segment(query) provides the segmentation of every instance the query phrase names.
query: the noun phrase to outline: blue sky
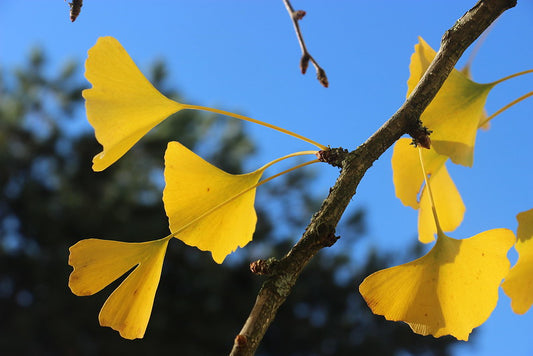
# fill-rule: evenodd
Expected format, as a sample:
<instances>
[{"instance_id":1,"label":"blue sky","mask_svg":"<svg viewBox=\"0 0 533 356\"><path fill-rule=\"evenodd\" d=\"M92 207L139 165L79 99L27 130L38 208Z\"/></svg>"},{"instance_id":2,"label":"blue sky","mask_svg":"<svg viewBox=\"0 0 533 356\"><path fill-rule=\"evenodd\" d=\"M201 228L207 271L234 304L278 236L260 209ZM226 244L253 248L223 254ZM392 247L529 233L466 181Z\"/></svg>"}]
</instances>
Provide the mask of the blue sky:
<instances>
[{"instance_id":1,"label":"blue sky","mask_svg":"<svg viewBox=\"0 0 533 356\"><path fill-rule=\"evenodd\" d=\"M115 36L143 70L158 57L168 62L172 85L181 89L187 103L211 106L234 111L292 130L327 145L353 149L363 142L397 110L405 98L409 60L419 35L436 49L442 35L476 1L314 1L293 1L293 6L308 12L300 24L310 52L327 72L330 84L327 90L316 82L313 68L303 77L298 70L300 50L282 1L215 1L86 1L79 19L73 25L68 19L68 4L62 1L28 1L1 0L0 5L0 66L5 69L15 67L24 61L33 45L45 48L51 60L50 70L56 69L67 59L84 60L88 49L95 44L99 36ZM473 169L448 165L467 207L464 223L450 236L463 238L491 228L505 227L516 230L516 213L533 208L531 155L533 148L530 132L533 127L533 99L520 104L494 120L491 129L478 135ZM370 237L366 243L392 251L403 251L416 235L416 212L402 205L394 195L389 150L371 168L361 183L350 208L364 207L368 209ZM533 31L533 2L521 0L517 7L507 12L497 21L477 55L472 69L474 79L479 82L490 82L519 71L533 68L533 47L530 42ZM508 298L501 294L498 306L481 331L476 343L461 344L455 354L462 356L509 354L518 355L533 355L530 331L533 325L532 311L521 317L512 313ZM250 124L248 128L260 147L256 168L276 157L295 151L311 149L310 145ZM490 94L486 108L490 114L515 98L533 89L533 74L498 85ZM337 169L325 166L318 171L319 178L312 190L325 195L336 178Z\"/></svg>"}]
</instances>

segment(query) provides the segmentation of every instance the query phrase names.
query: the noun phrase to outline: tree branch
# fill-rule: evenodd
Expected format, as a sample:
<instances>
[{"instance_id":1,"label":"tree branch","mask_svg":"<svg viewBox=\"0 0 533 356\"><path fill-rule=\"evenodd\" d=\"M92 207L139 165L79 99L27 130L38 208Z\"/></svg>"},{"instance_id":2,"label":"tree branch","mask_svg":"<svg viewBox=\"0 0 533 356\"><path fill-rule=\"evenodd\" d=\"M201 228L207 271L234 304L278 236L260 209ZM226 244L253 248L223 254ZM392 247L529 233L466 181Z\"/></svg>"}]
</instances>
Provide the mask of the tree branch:
<instances>
[{"instance_id":1,"label":"tree branch","mask_svg":"<svg viewBox=\"0 0 533 356\"><path fill-rule=\"evenodd\" d=\"M292 6L289 0L283 0L283 1L292 21L302 52L302 56L300 62L300 67L302 74L305 74L308 67L309 61L314 65L317 74L317 78L322 85L327 88L329 84L325 71L321 68L314 58L311 56L306 47L299 25L299 21L305 16L306 12L302 10L295 11Z\"/></svg>"},{"instance_id":2,"label":"tree branch","mask_svg":"<svg viewBox=\"0 0 533 356\"><path fill-rule=\"evenodd\" d=\"M254 307L236 339L231 356L253 355L269 326L274 319L277 311L289 294L302 270L316 253L324 247L332 245L337 224L355 193L360 180L372 165L398 138L407 133L415 138L426 132L419 120L421 114L435 96L465 50L482 32L506 10L516 5L516 0L481 0L458 20L442 37L441 46L435 58L411 94L393 116L364 143L352 152L342 154L344 158L336 158L342 162L342 170L335 184L319 210L313 217L301 238L285 257L278 261L271 261L263 271L269 275L258 294Z\"/></svg>"}]
</instances>

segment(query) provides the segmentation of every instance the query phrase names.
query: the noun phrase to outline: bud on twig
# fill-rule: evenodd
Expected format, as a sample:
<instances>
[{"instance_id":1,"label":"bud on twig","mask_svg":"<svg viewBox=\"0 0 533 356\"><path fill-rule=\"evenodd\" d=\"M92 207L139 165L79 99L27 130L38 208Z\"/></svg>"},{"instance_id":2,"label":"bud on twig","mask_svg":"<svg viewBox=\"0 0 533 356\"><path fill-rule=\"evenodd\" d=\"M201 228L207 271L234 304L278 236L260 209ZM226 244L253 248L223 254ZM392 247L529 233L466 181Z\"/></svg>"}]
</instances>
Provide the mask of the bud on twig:
<instances>
[{"instance_id":1,"label":"bud on twig","mask_svg":"<svg viewBox=\"0 0 533 356\"><path fill-rule=\"evenodd\" d=\"M274 258L270 258L266 260L259 260L255 261L250 264L250 269L252 273L260 275L267 275L271 274L274 267L279 262Z\"/></svg>"},{"instance_id":2,"label":"bud on twig","mask_svg":"<svg viewBox=\"0 0 533 356\"><path fill-rule=\"evenodd\" d=\"M432 131L427 128L423 126L420 127L420 128L415 131L410 133L410 134L413 139L413 143L415 147L419 145L420 146L424 148L429 149L431 148L431 142L430 135Z\"/></svg>"},{"instance_id":3,"label":"bud on twig","mask_svg":"<svg viewBox=\"0 0 533 356\"><path fill-rule=\"evenodd\" d=\"M306 14L307 13L303 10L298 10L293 13L294 20L295 19L297 21L301 20Z\"/></svg>"},{"instance_id":4,"label":"bud on twig","mask_svg":"<svg viewBox=\"0 0 533 356\"><path fill-rule=\"evenodd\" d=\"M333 148L325 150L318 151L316 154L318 160L322 162L327 163L338 168L342 168L342 162L348 153L348 150L341 147L339 148Z\"/></svg>"},{"instance_id":5,"label":"bud on twig","mask_svg":"<svg viewBox=\"0 0 533 356\"><path fill-rule=\"evenodd\" d=\"M329 84L325 71L321 68L319 68L321 67L317 68L317 78L322 85L326 88L328 88Z\"/></svg>"},{"instance_id":6,"label":"bud on twig","mask_svg":"<svg viewBox=\"0 0 533 356\"><path fill-rule=\"evenodd\" d=\"M310 56L307 52L304 52L302 56L300 61L300 65L301 73L304 74L305 74L308 67Z\"/></svg>"},{"instance_id":7,"label":"bud on twig","mask_svg":"<svg viewBox=\"0 0 533 356\"><path fill-rule=\"evenodd\" d=\"M68 3L70 8L70 18L71 22L74 22L79 15L81 11L81 7L83 6L83 0L72 0L74 1Z\"/></svg>"}]
</instances>

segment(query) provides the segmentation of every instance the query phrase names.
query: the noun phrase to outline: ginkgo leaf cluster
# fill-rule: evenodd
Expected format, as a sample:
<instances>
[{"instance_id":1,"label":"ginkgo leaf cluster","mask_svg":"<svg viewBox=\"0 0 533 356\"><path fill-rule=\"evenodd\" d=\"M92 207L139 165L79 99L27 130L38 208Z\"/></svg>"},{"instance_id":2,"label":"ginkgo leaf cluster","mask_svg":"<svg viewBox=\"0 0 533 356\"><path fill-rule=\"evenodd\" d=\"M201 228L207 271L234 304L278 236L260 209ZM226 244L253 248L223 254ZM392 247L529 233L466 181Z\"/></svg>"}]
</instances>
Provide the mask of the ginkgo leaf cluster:
<instances>
[{"instance_id":1,"label":"ginkgo leaf cluster","mask_svg":"<svg viewBox=\"0 0 533 356\"><path fill-rule=\"evenodd\" d=\"M518 242L516 247L521 257L511 270L506 252L515 244L514 232L503 228L488 230L465 239L455 239L444 234L455 230L462 223L466 207L446 167L447 161L469 167L473 166L475 145L478 129L485 128L492 118L533 93L526 94L490 116L486 115L484 107L491 90L504 81L533 71L524 71L487 84L476 83L464 72L454 69L436 96L421 116L421 122L431 133L431 148L426 150L415 149L408 139L402 138L395 144L392 158L393 178L396 194L403 204L418 210L418 237L422 243L437 242L427 254L414 261L377 272L367 277L358 289L373 312L390 320L406 322L416 333L435 336L452 335L461 340L467 340L472 329L482 324L489 316L497 303L499 286L505 278L503 289L512 299L513 310L521 314L533 305L532 248L533 215L530 211L519 214ZM317 150L292 153L274 160L247 174L229 174L209 163L177 141L168 143L165 155L163 202L169 223L170 235L143 243L132 243L91 238L80 241L70 248L69 264L74 267L69 280L71 291L78 295L92 295L127 273L126 278L106 301L99 315L100 324L117 330L126 339L142 338L147 328L169 240L176 238L203 251L210 251L215 263L222 263L228 255L252 240L257 220L254 204L256 188L281 175L320 160L314 159L261 180L266 170L281 161L297 156L316 155ZM100 171L108 168L128 152L143 136L168 117L182 110L201 110L229 116L268 127L307 142L324 151L328 147L288 130L251 118L217 109L176 102L162 95L144 76L117 40L111 37L103 37L89 50L85 75L93 87L83 91L87 116L103 149L93 160L93 170ZM435 52L421 37L411 58L407 97L411 93L435 56Z\"/></svg>"},{"instance_id":2,"label":"ginkgo leaf cluster","mask_svg":"<svg viewBox=\"0 0 533 356\"><path fill-rule=\"evenodd\" d=\"M131 243L99 239L84 239L70 248L69 264L74 267L69 280L69 285L73 293L80 295L92 295L122 276L129 272L122 284L112 293L102 308L99 316L100 324L118 330L122 337L129 339L142 338L146 330L160 277L167 245L172 238L177 238L189 245L211 253L215 262L222 263L227 255L251 241L255 230L257 218L254 205L256 187L276 177L306 165L318 162L317 158L301 164L260 181L266 169L281 161L295 156L316 155L316 150L293 153L274 160L247 174L229 174L212 165L178 142L169 142L165 155L163 202L169 222L170 234L164 238L144 243ZM290 135L323 149L327 147L293 132L244 116L216 109L180 103L165 97L145 77L118 41L112 37L101 37L88 53L85 76L93 86L83 91L87 118L94 129L96 138L104 150L93 158L93 170L100 171L108 168L130 150L143 136L168 117L184 109L209 111L262 125Z\"/></svg>"},{"instance_id":3,"label":"ginkgo leaf cluster","mask_svg":"<svg viewBox=\"0 0 533 356\"><path fill-rule=\"evenodd\" d=\"M488 84L480 84L471 80L468 73L453 69L440 90L421 116L421 122L431 133L431 145L430 149L415 148L410 139L402 138L395 145L392 158L393 178L396 194L403 204L418 210L418 238L423 243L432 242L437 235L436 243L428 253L415 261L376 272L365 279L358 289L373 312L393 321L404 321L416 333L436 336L451 335L461 340L468 340L472 329L482 324L491 314L497 303L500 283L506 278L503 287L505 291L513 300L513 309L519 313L525 312L533 302L532 256L530 242L533 229L533 214L529 211L518 215L519 224L517 249L521 256L517 264L509 273L510 263L507 258L507 252L516 243L514 233L507 229L495 229L486 231L465 239L455 239L445 235L443 231L453 231L461 224L465 210L463 200L446 167L448 159L455 163L470 167L473 163L475 141L478 129L485 128L490 120L511 106L532 95L527 94L507 105L490 116L486 115L484 108L489 92L498 84L516 76L533 72L532 70L521 72ZM411 58L407 97L428 68L436 53L421 37Z\"/></svg>"}]
</instances>

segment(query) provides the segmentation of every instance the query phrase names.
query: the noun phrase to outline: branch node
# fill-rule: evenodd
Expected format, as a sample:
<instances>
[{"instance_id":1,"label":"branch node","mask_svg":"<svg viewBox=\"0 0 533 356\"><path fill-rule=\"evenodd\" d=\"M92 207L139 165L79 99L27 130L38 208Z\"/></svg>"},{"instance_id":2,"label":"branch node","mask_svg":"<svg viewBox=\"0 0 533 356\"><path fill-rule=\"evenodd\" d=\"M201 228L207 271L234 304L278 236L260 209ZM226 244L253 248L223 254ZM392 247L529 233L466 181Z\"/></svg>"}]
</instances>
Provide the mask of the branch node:
<instances>
[{"instance_id":1,"label":"branch node","mask_svg":"<svg viewBox=\"0 0 533 356\"><path fill-rule=\"evenodd\" d=\"M278 265L278 260L272 257L266 260L261 259L253 262L250 265L250 269L252 273L259 275L268 275L272 274L274 267Z\"/></svg>"},{"instance_id":2,"label":"branch node","mask_svg":"<svg viewBox=\"0 0 533 356\"><path fill-rule=\"evenodd\" d=\"M348 150L341 147L339 148L335 148L324 150L318 151L316 154L318 160L329 164L335 167L342 168L342 163L348 154Z\"/></svg>"},{"instance_id":3,"label":"branch node","mask_svg":"<svg viewBox=\"0 0 533 356\"><path fill-rule=\"evenodd\" d=\"M234 348L238 350L244 348L247 344L248 341L246 336L241 334L239 334L235 337L234 344Z\"/></svg>"},{"instance_id":4,"label":"branch node","mask_svg":"<svg viewBox=\"0 0 533 356\"><path fill-rule=\"evenodd\" d=\"M323 245L325 247L330 247L334 245L340 238L340 236L337 236L333 233L335 232L332 232L328 234L322 239Z\"/></svg>"},{"instance_id":5,"label":"branch node","mask_svg":"<svg viewBox=\"0 0 533 356\"><path fill-rule=\"evenodd\" d=\"M431 148L431 142L430 135L432 131L427 128L428 127L423 126L420 124L416 129L411 131L409 133L413 139L412 143L415 147L420 146L424 148L429 149Z\"/></svg>"}]
</instances>

